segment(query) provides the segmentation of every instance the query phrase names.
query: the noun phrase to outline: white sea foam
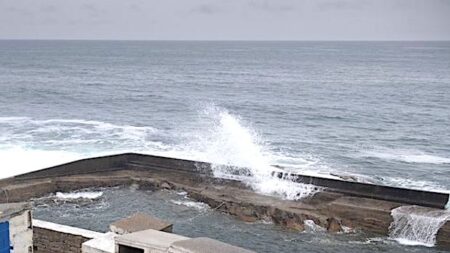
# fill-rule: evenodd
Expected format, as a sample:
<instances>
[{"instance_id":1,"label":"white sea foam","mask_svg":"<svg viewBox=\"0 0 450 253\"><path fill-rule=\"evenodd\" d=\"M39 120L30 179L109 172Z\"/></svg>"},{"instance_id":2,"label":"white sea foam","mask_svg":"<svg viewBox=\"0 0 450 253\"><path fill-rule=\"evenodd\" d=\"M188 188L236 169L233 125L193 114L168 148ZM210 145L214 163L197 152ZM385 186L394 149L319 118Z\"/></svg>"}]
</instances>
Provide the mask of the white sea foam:
<instances>
[{"instance_id":1,"label":"white sea foam","mask_svg":"<svg viewBox=\"0 0 450 253\"><path fill-rule=\"evenodd\" d=\"M282 165L290 165L286 170L297 172L299 168L314 174L318 161L308 157L292 157L272 152L270 147L256 131L237 116L215 106L207 106L205 110L200 113L198 122L195 122L197 131L186 133L183 143L168 145L159 141L153 140L155 136L160 137L160 131L151 127L138 127L126 125L117 125L99 121L72 119L60 119L38 120L25 117L0 117L0 124L6 130L0 134L0 139L9 146L0 144L0 158L6 169L1 172L0 177L7 177L92 156L109 155L124 152L136 152L204 161L226 166L213 166L215 177L233 178L241 180L262 194L275 195L288 199L297 199L309 196L318 191L316 187L309 185L297 184L288 180L271 177L271 172L280 169L271 165L280 161ZM236 171L234 166L245 167L245 171ZM23 130L17 132L18 127Z\"/></svg>"},{"instance_id":2,"label":"white sea foam","mask_svg":"<svg viewBox=\"0 0 450 253\"><path fill-rule=\"evenodd\" d=\"M177 205L185 206L187 207L196 209L201 210L205 210L209 208L209 206L208 205L204 203L191 201L187 200L171 200L171 202Z\"/></svg>"},{"instance_id":3,"label":"white sea foam","mask_svg":"<svg viewBox=\"0 0 450 253\"><path fill-rule=\"evenodd\" d=\"M432 182L424 180L419 180L410 178L388 177L389 178L384 178L384 182L383 183L387 185L392 185L398 187L412 189L425 190L429 191L442 192L449 192L446 188L446 187L439 184L435 182Z\"/></svg>"},{"instance_id":4,"label":"white sea foam","mask_svg":"<svg viewBox=\"0 0 450 253\"><path fill-rule=\"evenodd\" d=\"M71 152L59 150L40 150L30 149L19 147L9 147L7 148L0 148L0 159L1 163L0 178L5 178L32 171L45 168L76 160L83 157L79 154Z\"/></svg>"},{"instance_id":5,"label":"white sea foam","mask_svg":"<svg viewBox=\"0 0 450 253\"><path fill-rule=\"evenodd\" d=\"M179 191L181 192L176 192L177 195L182 196L186 196L189 194L185 191Z\"/></svg>"},{"instance_id":6,"label":"white sea foam","mask_svg":"<svg viewBox=\"0 0 450 253\"><path fill-rule=\"evenodd\" d=\"M58 140L66 141L77 140L103 142L110 140L108 139L115 140L119 139L124 140L144 141L148 135L156 133L157 129L150 127L139 127L127 125L115 125L107 122L83 120L71 119L60 119L38 120L25 117L0 117L0 124L5 125L7 132L0 134L4 137L8 137L12 141L17 140L17 137L26 137L43 141L52 141L54 142ZM11 136L7 129L13 129L13 130L22 126L24 134Z\"/></svg>"},{"instance_id":7,"label":"white sea foam","mask_svg":"<svg viewBox=\"0 0 450 253\"><path fill-rule=\"evenodd\" d=\"M364 151L363 156L368 157L372 157L387 160L392 160L404 162L409 163L415 163L438 164L450 164L450 158L440 156L426 153L418 150L397 149L379 148L372 150Z\"/></svg>"},{"instance_id":8,"label":"white sea foam","mask_svg":"<svg viewBox=\"0 0 450 253\"><path fill-rule=\"evenodd\" d=\"M25 117L0 117L0 156L1 166L0 179L61 164L93 156L108 155L124 152L133 152L150 153L154 150L160 150L164 148L160 142L147 141L147 137L155 134L157 130L151 127L138 127L126 125L116 125L104 122L68 119L37 120Z\"/></svg>"},{"instance_id":9,"label":"white sea foam","mask_svg":"<svg viewBox=\"0 0 450 253\"><path fill-rule=\"evenodd\" d=\"M305 231L308 232L313 232L311 233L320 232L326 231L326 229L316 224L315 223L313 220L305 220L304 223L305 227Z\"/></svg>"},{"instance_id":10,"label":"white sea foam","mask_svg":"<svg viewBox=\"0 0 450 253\"><path fill-rule=\"evenodd\" d=\"M319 159L310 154L299 154L295 155L278 151L274 152L272 148L252 126L237 116L223 109L213 106L207 106L205 110L200 113L199 118L188 129L197 129L184 132L180 131L167 133L152 127L143 126L119 125L99 121L72 119L58 119L40 120L24 117L0 117L0 128L5 131L0 132L0 158L2 162L1 178L7 177L64 163L93 156L109 155L126 152L134 152L210 162L214 164L213 168L216 177L240 180L247 184L259 193L280 196L287 199L297 199L310 196L320 190L314 186L294 183L287 179L279 179L271 176L272 171L290 172L337 179L348 175L326 165ZM356 175L359 181L373 181ZM392 185L398 185L403 182L392 179ZM170 135L170 142L164 142L166 134ZM426 189L442 188L431 184ZM236 165L245 169L237 171Z\"/></svg>"},{"instance_id":11,"label":"white sea foam","mask_svg":"<svg viewBox=\"0 0 450 253\"><path fill-rule=\"evenodd\" d=\"M389 229L390 231L390 238L402 244L409 245L420 245L428 247L434 246L436 242L436 236L439 230L450 218L450 212L446 210L439 210L415 206L401 206L391 211L393 221Z\"/></svg>"},{"instance_id":12,"label":"white sea foam","mask_svg":"<svg viewBox=\"0 0 450 253\"><path fill-rule=\"evenodd\" d=\"M58 192L55 194L56 198L57 198L65 200L87 199L96 199L100 198L103 194L103 192L72 192L66 193Z\"/></svg>"}]
</instances>

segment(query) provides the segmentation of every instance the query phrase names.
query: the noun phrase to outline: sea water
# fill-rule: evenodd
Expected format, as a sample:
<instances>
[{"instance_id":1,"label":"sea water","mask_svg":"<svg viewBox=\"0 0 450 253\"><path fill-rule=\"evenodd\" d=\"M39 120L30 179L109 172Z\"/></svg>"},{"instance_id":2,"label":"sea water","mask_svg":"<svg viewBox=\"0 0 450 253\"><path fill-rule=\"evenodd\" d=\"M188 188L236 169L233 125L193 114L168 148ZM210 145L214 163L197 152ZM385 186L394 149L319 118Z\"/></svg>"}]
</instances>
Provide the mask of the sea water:
<instances>
[{"instance_id":1,"label":"sea water","mask_svg":"<svg viewBox=\"0 0 450 253\"><path fill-rule=\"evenodd\" d=\"M312 220L305 220L305 232L288 230L265 221L250 223L241 221L232 216L224 214L210 208L205 204L189 199L185 194L168 191L144 191L121 187L120 188L88 189L76 192L67 192L60 196L54 194L34 200L34 214L35 218L102 232L108 231L111 223L131 215L137 212L143 212L175 224L172 232L191 237L208 237L253 250L260 253L281 252L291 253L298 252L323 252L342 253L383 252L396 253L400 252L431 253L443 252L435 248L412 246L406 247L386 238L381 238L374 235L360 232L351 232L335 234L327 233L324 228L317 226ZM79 198L65 198L66 195L72 195L82 196Z\"/></svg>"},{"instance_id":2,"label":"sea water","mask_svg":"<svg viewBox=\"0 0 450 253\"><path fill-rule=\"evenodd\" d=\"M258 192L295 200L321 190L308 185L297 185L270 177L271 170L280 170L331 177L350 176L356 180L380 184L436 191L448 191L450 178L450 46L450 42L222 42L44 41L0 41L0 157L2 178L82 158L126 152L135 152L206 161L226 166L214 166L217 177L238 177ZM235 173L232 166L247 167L246 173Z\"/></svg>"}]
</instances>

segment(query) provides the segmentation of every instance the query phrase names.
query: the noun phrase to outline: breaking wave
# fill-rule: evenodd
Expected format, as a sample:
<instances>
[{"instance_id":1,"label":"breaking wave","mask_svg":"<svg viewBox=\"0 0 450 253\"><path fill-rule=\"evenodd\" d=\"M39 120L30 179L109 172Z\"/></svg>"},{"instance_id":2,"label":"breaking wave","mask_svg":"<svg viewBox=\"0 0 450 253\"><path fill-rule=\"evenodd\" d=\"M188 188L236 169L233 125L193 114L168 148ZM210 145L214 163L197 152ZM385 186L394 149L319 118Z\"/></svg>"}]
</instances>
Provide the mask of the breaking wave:
<instances>
[{"instance_id":1,"label":"breaking wave","mask_svg":"<svg viewBox=\"0 0 450 253\"><path fill-rule=\"evenodd\" d=\"M77 160L94 156L115 154L115 153L135 151L136 152L143 152L161 146L159 142L154 142L148 141L149 136L156 132L156 129L149 127L137 127L126 125L118 125L97 121L93 121L66 119L37 120L26 117L0 117L0 158L3 169L0 173L0 178L4 178Z\"/></svg>"},{"instance_id":2,"label":"breaking wave","mask_svg":"<svg viewBox=\"0 0 450 253\"><path fill-rule=\"evenodd\" d=\"M421 151L416 150L394 149L380 149L378 150L372 150L364 152L363 156L377 158L387 160L392 160L409 163L414 163L435 164L450 164L450 158L433 155L425 153Z\"/></svg>"},{"instance_id":3,"label":"breaking wave","mask_svg":"<svg viewBox=\"0 0 450 253\"><path fill-rule=\"evenodd\" d=\"M151 127L142 126L118 125L97 121L69 119L60 119L38 120L26 117L0 117L0 141L0 157L8 169L2 172L1 177L7 177L72 161L93 156L106 155L124 152L135 152L204 161L215 164L213 168L216 177L237 179L242 181L258 192L263 194L280 196L287 199L297 199L309 196L317 192L318 188L311 185L298 184L287 180L275 178L271 176L272 171L281 169L272 165L286 163L287 167L293 170L300 168L313 172L318 166L314 159L289 157L272 151L270 146L254 129L251 125L247 124L237 116L232 114L225 110L214 106L208 106L199 114L195 127L188 128L195 130L167 132ZM236 172L236 166L246 168Z\"/></svg>"},{"instance_id":4,"label":"breaking wave","mask_svg":"<svg viewBox=\"0 0 450 253\"><path fill-rule=\"evenodd\" d=\"M4 178L84 158L128 152L133 152L209 162L213 164L214 176L221 178L240 180L259 193L278 196L293 200L308 197L321 190L311 185L294 183L288 179L280 179L272 176L272 171L297 172L308 175L367 182L374 182L373 178L347 174L329 166L313 155L309 154L283 152L275 148L257 132L251 124L222 108L208 105L198 113L197 119L186 126L170 129L159 129L149 126L119 125L100 121L73 119L54 119L40 120L27 117L0 117L0 159L4 168L0 173L0 178ZM443 163L450 162L449 158L440 157L395 150L380 150L363 153L368 157L378 157L384 159L402 159L407 161ZM404 181L386 178L383 182L397 186ZM416 181L407 184L416 187L420 182ZM427 187L436 189L436 185L426 183Z\"/></svg>"},{"instance_id":5,"label":"breaking wave","mask_svg":"<svg viewBox=\"0 0 450 253\"><path fill-rule=\"evenodd\" d=\"M317 187L312 185L295 183L287 179L280 179L272 176L272 172L281 169L273 166L277 161L269 145L251 126L247 125L238 117L216 107L210 107L202 113L203 121L208 123L193 134L193 141L189 142L184 149L191 151L191 157L195 157L196 160L207 161L213 163L213 172L216 177L221 178L240 180L248 185L258 192L263 194L280 196L286 199L294 200L304 198L312 195L319 191Z\"/></svg>"},{"instance_id":6,"label":"breaking wave","mask_svg":"<svg viewBox=\"0 0 450 253\"><path fill-rule=\"evenodd\" d=\"M85 158L84 156L74 152L59 150L41 150L29 148L25 148L20 146L13 146L15 147L0 148L0 160L3 168L0 173L0 178L5 178L14 176L20 174L57 165L68 162L74 161L78 159Z\"/></svg>"}]
</instances>

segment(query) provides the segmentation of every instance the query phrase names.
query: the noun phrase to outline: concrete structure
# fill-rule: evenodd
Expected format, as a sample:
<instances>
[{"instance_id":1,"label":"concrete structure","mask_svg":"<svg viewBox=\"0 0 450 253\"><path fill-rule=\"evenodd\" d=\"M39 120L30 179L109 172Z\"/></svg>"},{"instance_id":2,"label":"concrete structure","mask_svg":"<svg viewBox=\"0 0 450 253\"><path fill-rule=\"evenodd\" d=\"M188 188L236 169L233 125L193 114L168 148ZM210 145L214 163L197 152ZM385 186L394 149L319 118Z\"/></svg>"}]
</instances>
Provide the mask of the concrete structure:
<instances>
[{"instance_id":1,"label":"concrete structure","mask_svg":"<svg viewBox=\"0 0 450 253\"><path fill-rule=\"evenodd\" d=\"M211 164L203 162L163 157L130 153L85 159L53 167L16 176L15 179L37 179L76 175L88 174L126 170L142 171L143 170L173 170L181 172L185 172L194 173L199 176L212 177L212 173ZM345 181L343 180L301 175L299 174L290 174L278 172L273 172L272 175L276 177L283 178L296 182L312 184L326 188L326 190L353 196L397 202L397 203L430 207L444 209L449 204L450 198L450 193L445 193L415 190L384 186L365 183ZM236 171L249 171L243 168L236 168Z\"/></svg>"},{"instance_id":2,"label":"concrete structure","mask_svg":"<svg viewBox=\"0 0 450 253\"><path fill-rule=\"evenodd\" d=\"M33 219L33 223L34 253L82 253L82 244L89 240L103 236L104 234L92 231L69 226L62 225L40 220Z\"/></svg>"},{"instance_id":3,"label":"concrete structure","mask_svg":"<svg viewBox=\"0 0 450 253\"><path fill-rule=\"evenodd\" d=\"M284 178L299 183L311 184L322 187L326 187L332 191L346 194L348 195L381 200L392 201L405 204L416 205L441 209L445 209L447 204L450 203L449 193L443 193L394 187L370 184L366 183L347 181L335 179L323 178L292 173L273 172L272 175L280 178Z\"/></svg>"},{"instance_id":4,"label":"concrete structure","mask_svg":"<svg viewBox=\"0 0 450 253\"><path fill-rule=\"evenodd\" d=\"M172 232L173 225L167 222L148 215L143 213L137 213L129 217L115 222L110 225L110 230L115 233L120 234L132 233L135 232L150 229L167 232Z\"/></svg>"},{"instance_id":5,"label":"concrete structure","mask_svg":"<svg viewBox=\"0 0 450 253\"><path fill-rule=\"evenodd\" d=\"M192 239L179 241L172 243L168 250L168 253L207 253L211 252L218 253L256 253L252 251L231 245L213 239L202 237Z\"/></svg>"},{"instance_id":6,"label":"concrete structure","mask_svg":"<svg viewBox=\"0 0 450 253\"><path fill-rule=\"evenodd\" d=\"M114 241L117 234L112 232L108 232L100 236L85 242L82 245L82 253L114 253L115 251L115 245Z\"/></svg>"},{"instance_id":7,"label":"concrete structure","mask_svg":"<svg viewBox=\"0 0 450 253\"><path fill-rule=\"evenodd\" d=\"M115 237L116 250L115 253L255 253L255 252L238 247L227 244L219 241L204 237L191 239L187 237L154 230L151 229Z\"/></svg>"},{"instance_id":8,"label":"concrete structure","mask_svg":"<svg viewBox=\"0 0 450 253\"><path fill-rule=\"evenodd\" d=\"M86 159L33 172L0 181L0 186L6 194L0 194L0 202L15 201L24 201L58 191L70 191L90 187L107 187L125 185L137 185L142 189L172 189L186 192L190 198L206 203L212 208L235 216L245 221L270 220L279 225L298 230L304 229L304 220L310 220L331 232L341 231L343 226L387 236L392 221L391 210L406 204L414 204L426 207L431 211L444 208L449 201L449 193L443 193L412 190L339 180L298 175L289 175L273 173L273 176L304 183L311 183L322 186L323 190L312 197L296 201L283 200L279 198L257 194L246 185L238 181L213 178L211 164L207 163L129 153L117 155ZM450 222L446 222L437 233L437 246L450 249Z\"/></svg>"},{"instance_id":9,"label":"concrete structure","mask_svg":"<svg viewBox=\"0 0 450 253\"><path fill-rule=\"evenodd\" d=\"M150 229L133 233L123 235L115 237L116 253L166 253L171 245L175 242L189 239L190 238L170 233L163 232Z\"/></svg>"},{"instance_id":10,"label":"concrete structure","mask_svg":"<svg viewBox=\"0 0 450 253\"><path fill-rule=\"evenodd\" d=\"M197 253L209 252L222 253L252 253L252 251L245 250L231 245L207 238L200 238L192 239L183 236L151 229L121 235L111 232L101 233L69 226L62 225L40 220L34 220L34 244L35 252L40 253L134 253L138 252L143 253ZM186 241L188 243L174 244L182 241Z\"/></svg>"},{"instance_id":11,"label":"concrete structure","mask_svg":"<svg viewBox=\"0 0 450 253\"><path fill-rule=\"evenodd\" d=\"M0 204L0 223L2 223L9 227L9 239L12 250L16 253L26 253L33 252L33 238L32 221L32 217L31 208L29 204L25 203L9 203L5 204Z\"/></svg>"}]
</instances>

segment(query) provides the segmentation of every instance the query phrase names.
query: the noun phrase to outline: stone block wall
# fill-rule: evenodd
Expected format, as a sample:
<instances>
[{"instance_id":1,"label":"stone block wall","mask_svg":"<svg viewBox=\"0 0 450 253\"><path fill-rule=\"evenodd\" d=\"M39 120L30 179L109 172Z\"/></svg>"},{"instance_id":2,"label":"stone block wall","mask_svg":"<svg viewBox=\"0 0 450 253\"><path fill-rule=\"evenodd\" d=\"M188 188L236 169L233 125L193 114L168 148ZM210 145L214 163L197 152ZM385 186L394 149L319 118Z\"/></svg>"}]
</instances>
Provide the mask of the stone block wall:
<instances>
[{"instance_id":1,"label":"stone block wall","mask_svg":"<svg viewBox=\"0 0 450 253\"><path fill-rule=\"evenodd\" d=\"M87 241L100 236L104 234L97 232L74 227L33 219L33 248L35 253L82 253L82 244Z\"/></svg>"},{"instance_id":2,"label":"stone block wall","mask_svg":"<svg viewBox=\"0 0 450 253\"><path fill-rule=\"evenodd\" d=\"M74 235L62 232L46 229L44 228L34 227L33 240L33 247L35 253L81 253L82 243L84 243L92 238L87 238L80 235Z\"/></svg>"}]
</instances>

